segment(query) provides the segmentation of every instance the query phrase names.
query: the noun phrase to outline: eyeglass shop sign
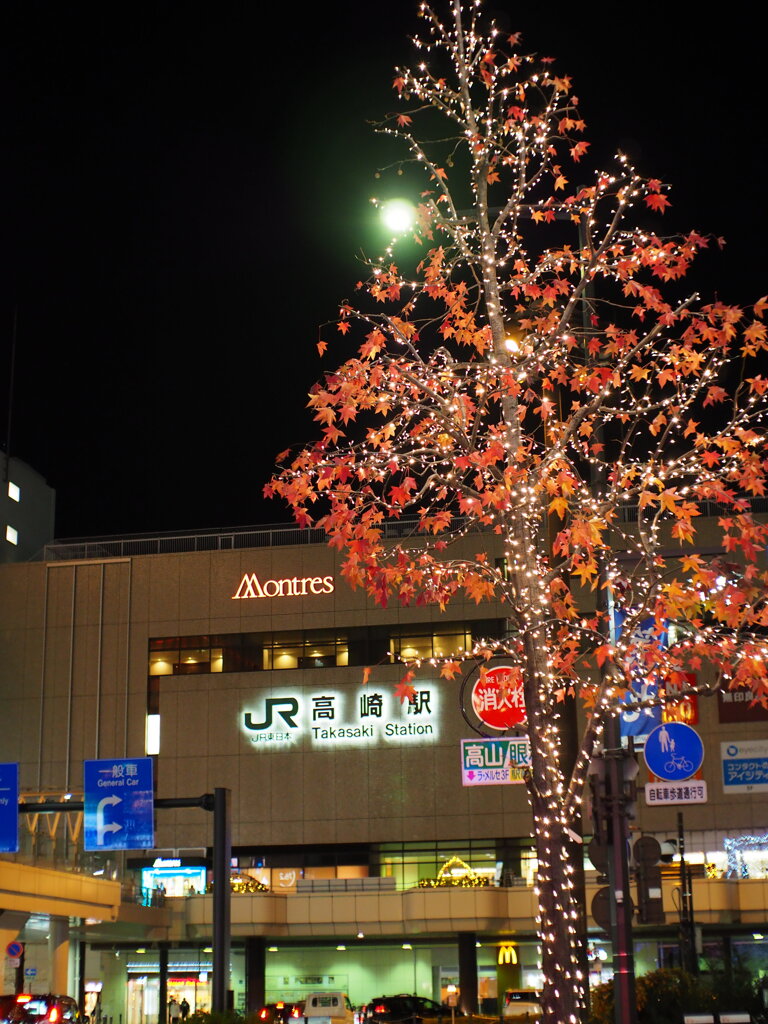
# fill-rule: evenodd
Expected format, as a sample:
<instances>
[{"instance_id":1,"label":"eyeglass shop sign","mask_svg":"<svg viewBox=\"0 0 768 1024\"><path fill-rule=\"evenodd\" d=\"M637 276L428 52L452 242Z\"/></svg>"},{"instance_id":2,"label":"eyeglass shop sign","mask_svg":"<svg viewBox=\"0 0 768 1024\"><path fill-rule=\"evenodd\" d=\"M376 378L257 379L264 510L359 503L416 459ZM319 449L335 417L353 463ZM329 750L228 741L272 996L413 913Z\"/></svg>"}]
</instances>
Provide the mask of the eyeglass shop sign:
<instances>
[{"instance_id":1,"label":"eyeglass shop sign","mask_svg":"<svg viewBox=\"0 0 768 1024\"><path fill-rule=\"evenodd\" d=\"M241 730L256 749L284 749L309 743L312 747L327 748L375 746L381 744L432 743L439 737L439 688L432 686L416 689L412 697L401 702L394 694L373 690L354 695L331 690L314 693L288 692L260 699L242 710L240 720Z\"/></svg>"}]
</instances>

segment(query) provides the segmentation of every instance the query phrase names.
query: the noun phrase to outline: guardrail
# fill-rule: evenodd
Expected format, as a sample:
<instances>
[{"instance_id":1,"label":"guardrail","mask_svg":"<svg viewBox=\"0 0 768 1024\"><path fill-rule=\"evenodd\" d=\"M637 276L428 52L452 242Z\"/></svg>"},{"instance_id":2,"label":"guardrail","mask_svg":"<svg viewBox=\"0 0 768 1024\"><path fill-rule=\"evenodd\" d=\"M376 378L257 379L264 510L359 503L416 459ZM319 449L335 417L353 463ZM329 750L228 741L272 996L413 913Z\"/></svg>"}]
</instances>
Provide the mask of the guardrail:
<instances>
[{"instance_id":1,"label":"guardrail","mask_svg":"<svg viewBox=\"0 0 768 1024\"><path fill-rule=\"evenodd\" d=\"M301 528L291 524L270 524L261 526L240 527L223 530L186 531L173 533L124 535L54 541L43 548L37 560L50 561L120 558L151 554L217 551L284 546L299 546L325 543L328 535L319 527ZM395 521L380 523L384 540L398 540L417 535L419 520L415 517L405 517ZM731 513L729 506L713 501L697 502L702 517L714 517ZM474 523L466 517L456 517L452 519L446 533L471 528L478 532L487 532L490 528ZM617 508L618 520L627 523L637 522L638 516L638 505L624 505ZM747 499L753 514L768 514L768 497L751 497Z\"/></svg>"}]
</instances>

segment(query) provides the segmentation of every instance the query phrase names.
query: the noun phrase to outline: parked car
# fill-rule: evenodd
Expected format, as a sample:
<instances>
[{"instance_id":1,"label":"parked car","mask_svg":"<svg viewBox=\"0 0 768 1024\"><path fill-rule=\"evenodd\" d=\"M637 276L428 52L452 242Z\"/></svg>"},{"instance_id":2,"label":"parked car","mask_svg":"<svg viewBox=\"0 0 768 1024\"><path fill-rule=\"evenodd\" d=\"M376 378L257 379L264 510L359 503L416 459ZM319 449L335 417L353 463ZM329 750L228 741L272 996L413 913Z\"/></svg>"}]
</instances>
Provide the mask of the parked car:
<instances>
[{"instance_id":1,"label":"parked car","mask_svg":"<svg viewBox=\"0 0 768 1024\"><path fill-rule=\"evenodd\" d=\"M505 1021L541 1021L544 1012L539 1001L540 995L536 989L507 989L504 994L504 1003L502 1009L502 1015Z\"/></svg>"},{"instance_id":2,"label":"parked car","mask_svg":"<svg viewBox=\"0 0 768 1024\"><path fill-rule=\"evenodd\" d=\"M16 1005L16 995L0 995L0 1024L5 1024L9 1019L10 1012Z\"/></svg>"},{"instance_id":3,"label":"parked car","mask_svg":"<svg viewBox=\"0 0 768 1024\"><path fill-rule=\"evenodd\" d=\"M304 1000L295 1002L278 1001L274 1003L269 1003L262 1007L258 1014L258 1019L266 1024L287 1024L304 1017Z\"/></svg>"},{"instance_id":4,"label":"parked car","mask_svg":"<svg viewBox=\"0 0 768 1024\"><path fill-rule=\"evenodd\" d=\"M83 1024L87 1019L81 1014L77 1001L67 995L21 993L15 997L15 1005L10 1009L7 1020L9 1024Z\"/></svg>"},{"instance_id":5,"label":"parked car","mask_svg":"<svg viewBox=\"0 0 768 1024\"><path fill-rule=\"evenodd\" d=\"M304 1020L309 1024L355 1024L355 1012L347 994L340 991L324 991L309 994L305 999L304 1014Z\"/></svg>"},{"instance_id":6,"label":"parked car","mask_svg":"<svg viewBox=\"0 0 768 1024\"><path fill-rule=\"evenodd\" d=\"M442 1020L451 1018L451 1008L424 997L407 994L401 994L393 996L381 996L370 1001L364 1008L364 1016L366 1024L399 1024L399 1022L414 1022L414 1024L426 1020ZM459 1016L460 1012L456 1007L454 1014Z\"/></svg>"}]
</instances>

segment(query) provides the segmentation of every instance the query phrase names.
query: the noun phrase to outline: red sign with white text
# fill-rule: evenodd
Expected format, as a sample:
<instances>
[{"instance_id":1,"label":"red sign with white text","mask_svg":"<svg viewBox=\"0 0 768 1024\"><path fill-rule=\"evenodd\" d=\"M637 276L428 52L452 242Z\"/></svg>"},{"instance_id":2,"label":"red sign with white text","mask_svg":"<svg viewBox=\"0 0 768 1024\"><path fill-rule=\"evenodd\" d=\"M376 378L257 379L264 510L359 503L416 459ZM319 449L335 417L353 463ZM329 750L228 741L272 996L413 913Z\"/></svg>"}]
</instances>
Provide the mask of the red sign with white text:
<instances>
[{"instance_id":1,"label":"red sign with white text","mask_svg":"<svg viewBox=\"0 0 768 1024\"><path fill-rule=\"evenodd\" d=\"M474 685L471 698L474 712L483 723L494 730L504 731L524 722L526 717L524 701L522 673L519 668L507 666L497 666L480 675Z\"/></svg>"}]
</instances>

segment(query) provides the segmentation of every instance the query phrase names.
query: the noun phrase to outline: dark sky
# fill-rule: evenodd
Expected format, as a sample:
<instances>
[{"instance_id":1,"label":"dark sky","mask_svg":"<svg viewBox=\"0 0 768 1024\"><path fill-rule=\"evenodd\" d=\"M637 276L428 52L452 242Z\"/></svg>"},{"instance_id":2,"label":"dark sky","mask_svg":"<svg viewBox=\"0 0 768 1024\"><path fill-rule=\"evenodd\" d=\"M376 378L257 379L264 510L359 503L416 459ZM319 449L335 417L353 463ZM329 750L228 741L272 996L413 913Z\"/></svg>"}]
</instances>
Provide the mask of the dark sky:
<instances>
[{"instance_id":1,"label":"dark sky","mask_svg":"<svg viewBox=\"0 0 768 1024\"><path fill-rule=\"evenodd\" d=\"M5 438L13 311L18 314L11 452L33 464L58 491L58 537L246 525L285 519L283 508L260 497L277 451L315 435L304 397L323 367L315 351L319 325L332 318L360 275L354 253L374 249L378 238L369 202L383 150L365 122L393 108L392 66L409 58L416 3L367 4L337 0L308 9L255 2L90 4L10 0L0 14L1 151L0 158L0 437ZM589 16L577 22L566 5L526 5L507 18L507 28L523 31L528 48L558 57L557 69L574 77L594 154L607 156L620 145L646 173L673 183L669 226L727 236L727 248L707 262L695 284L745 304L768 291L763 277L766 216L762 97L762 36L740 5L720 7L717 22L703 21L700 4L677 3L660 9L645 7L636 23L616 4L583 5Z\"/></svg>"}]
</instances>

